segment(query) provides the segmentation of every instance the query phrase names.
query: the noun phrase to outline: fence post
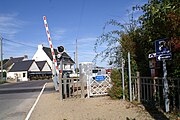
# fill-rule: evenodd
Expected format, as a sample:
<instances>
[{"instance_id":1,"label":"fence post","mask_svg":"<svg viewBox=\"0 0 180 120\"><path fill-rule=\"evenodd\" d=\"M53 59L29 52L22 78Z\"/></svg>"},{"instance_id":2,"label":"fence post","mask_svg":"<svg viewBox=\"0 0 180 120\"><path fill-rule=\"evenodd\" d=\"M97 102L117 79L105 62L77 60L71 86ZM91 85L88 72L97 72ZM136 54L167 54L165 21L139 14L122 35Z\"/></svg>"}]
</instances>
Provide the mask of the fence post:
<instances>
[{"instance_id":1,"label":"fence post","mask_svg":"<svg viewBox=\"0 0 180 120\"><path fill-rule=\"evenodd\" d=\"M82 78L80 79L81 83L81 98L84 98L84 79L85 75L84 74L80 74L83 76L79 78Z\"/></svg>"},{"instance_id":2,"label":"fence post","mask_svg":"<svg viewBox=\"0 0 180 120\"><path fill-rule=\"evenodd\" d=\"M141 86L140 81L140 74L141 73L137 72L137 85L138 97L138 101L140 104L140 84Z\"/></svg>"},{"instance_id":3,"label":"fence post","mask_svg":"<svg viewBox=\"0 0 180 120\"><path fill-rule=\"evenodd\" d=\"M178 86L177 84L178 88L178 98L179 100L178 105L179 111L180 109L180 83L178 79Z\"/></svg>"},{"instance_id":4,"label":"fence post","mask_svg":"<svg viewBox=\"0 0 180 120\"><path fill-rule=\"evenodd\" d=\"M59 76L59 88L60 100L64 99L63 98L62 95L62 73L60 73Z\"/></svg>"},{"instance_id":5,"label":"fence post","mask_svg":"<svg viewBox=\"0 0 180 120\"><path fill-rule=\"evenodd\" d=\"M125 100L125 92L124 79L124 67L125 61L126 60L122 59L122 68L121 66L122 72L122 84L123 96L123 100Z\"/></svg>"},{"instance_id":6,"label":"fence post","mask_svg":"<svg viewBox=\"0 0 180 120\"><path fill-rule=\"evenodd\" d=\"M128 68L129 72L128 70L129 74L129 90L130 98L130 102L132 102L132 92L131 79L131 70L130 57L130 52L128 52Z\"/></svg>"},{"instance_id":7,"label":"fence post","mask_svg":"<svg viewBox=\"0 0 180 120\"><path fill-rule=\"evenodd\" d=\"M63 81L64 89L63 91L64 91L65 100L67 97L67 78L65 73L63 79L64 77Z\"/></svg>"},{"instance_id":8,"label":"fence post","mask_svg":"<svg viewBox=\"0 0 180 120\"><path fill-rule=\"evenodd\" d=\"M153 97L155 102L157 102L156 98L157 96L155 95L157 95L156 91L157 93L156 86L156 77L153 77Z\"/></svg>"}]
</instances>

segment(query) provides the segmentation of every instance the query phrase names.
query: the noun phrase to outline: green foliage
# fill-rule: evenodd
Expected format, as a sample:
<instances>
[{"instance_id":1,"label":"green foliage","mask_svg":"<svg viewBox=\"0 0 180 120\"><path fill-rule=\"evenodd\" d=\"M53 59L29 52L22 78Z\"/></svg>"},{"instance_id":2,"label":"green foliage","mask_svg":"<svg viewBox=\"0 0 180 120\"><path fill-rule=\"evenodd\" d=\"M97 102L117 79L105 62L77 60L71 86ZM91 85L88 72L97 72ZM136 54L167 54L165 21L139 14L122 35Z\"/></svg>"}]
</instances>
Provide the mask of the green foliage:
<instances>
[{"instance_id":1,"label":"green foliage","mask_svg":"<svg viewBox=\"0 0 180 120\"><path fill-rule=\"evenodd\" d=\"M7 77L7 73L5 72L3 72L3 77Z\"/></svg>"},{"instance_id":2,"label":"green foliage","mask_svg":"<svg viewBox=\"0 0 180 120\"><path fill-rule=\"evenodd\" d=\"M179 77L180 69L180 58L180 12L180 4L179 0L172 0L174 1L168 0L151 0L147 3L142 6L136 6L137 10L138 8L144 12L144 14L143 15L139 17L139 22L141 25L141 29L142 29L141 33L148 38L147 42L150 44L153 44L155 40L163 38L169 38L170 40L169 42L172 44L171 49L173 56L172 55L172 60L167 62L168 74L169 72L168 76L173 77ZM151 51L154 51L155 49L153 46L152 48L148 48L150 52Z\"/></svg>"},{"instance_id":3,"label":"green foliage","mask_svg":"<svg viewBox=\"0 0 180 120\"><path fill-rule=\"evenodd\" d=\"M102 60L109 59L109 64L112 64L117 67L120 67L122 58L127 62L127 53L130 52L131 54L131 58L132 74L135 74L136 70L140 72L142 76L149 76L150 74L148 54L154 52L155 52L155 46L154 44L155 40L163 38L169 38L170 40L172 55L172 60L168 61L167 62L168 77L180 77L180 20L180 4L179 0L149 0L147 3L141 6L137 6L133 7L133 10L139 10L144 13L136 20L133 19L133 13L128 23L123 24L117 20L111 20L106 23L104 27L104 31L102 35L98 38L94 48L97 53L96 57L102 57ZM106 43L107 48L99 52L97 48ZM114 26L107 32L105 31L108 26ZM127 63L126 66L127 69Z\"/></svg>"},{"instance_id":4,"label":"green foliage","mask_svg":"<svg viewBox=\"0 0 180 120\"><path fill-rule=\"evenodd\" d=\"M0 80L0 84L8 83L8 82L4 80Z\"/></svg>"},{"instance_id":5,"label":"green foliage","mask_svg":"<svg viewBox=\"0 0 180 120\"><path fill-rule=\"evenodd\" d=\"M119 70L117 69L113 69L111 75L112 85L113 85L111 89L109 90L108 94L109 94L111 98L115 99L119 99L122 98L123 95L122 88L121 76Z\"/></svg>"},{"instance_id":6,"label":"green foliage","mask_svg":"<svg viewBox=\"0 0 180 120\"><path fill-rule=\"evenodd\" d=\"M75 73L79 73L79 68L75 68Z\"/></svg>"},{"instance_id":7,"label":"green foliage","mask_svg":"<svg viewBox=\"0 0 180 120\"><path fill-rule=\"evenodd\" d=\"M180 112L178 112L177 115L177 117L180 117Z\"/></svg>"},{"instance_id":8,"label":"green foliage","mask_svg":"<svg viewBox=\"0 0 180 120\"><path fill-rule=\"evenodd\" d=\"M108 94L109 94L111 98L116 99L122 99L123 97L122 84L122 80L121 71L117 69L113 69L111 74L111 78L112 84L113 85L111 89L109 89ZM125 94L125 97L128 98L128 88L127 90L128 84L127 79L127 75L125 75L125 84L124 82L125 88L125 92L124 90Z\"/></svg>"}]
</instances>

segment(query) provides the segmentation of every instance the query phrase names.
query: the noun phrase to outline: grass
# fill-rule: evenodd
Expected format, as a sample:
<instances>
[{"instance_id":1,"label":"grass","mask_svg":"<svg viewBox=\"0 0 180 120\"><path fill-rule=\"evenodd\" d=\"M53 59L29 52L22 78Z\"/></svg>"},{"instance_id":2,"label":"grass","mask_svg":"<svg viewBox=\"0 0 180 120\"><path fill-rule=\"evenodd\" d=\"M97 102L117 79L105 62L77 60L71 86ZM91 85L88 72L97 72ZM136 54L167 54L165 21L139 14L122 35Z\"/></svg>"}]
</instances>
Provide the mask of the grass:
<instances>
[{"instance_id":1,"label":"grass","mask_svg":"<svg viewBox=\"0 0 180 120\"><path fill-rule=\"evenodd\" d=\"M0 84L8 83L8 82L4 80L0 80Z\"/></svg>"}]
</instances>

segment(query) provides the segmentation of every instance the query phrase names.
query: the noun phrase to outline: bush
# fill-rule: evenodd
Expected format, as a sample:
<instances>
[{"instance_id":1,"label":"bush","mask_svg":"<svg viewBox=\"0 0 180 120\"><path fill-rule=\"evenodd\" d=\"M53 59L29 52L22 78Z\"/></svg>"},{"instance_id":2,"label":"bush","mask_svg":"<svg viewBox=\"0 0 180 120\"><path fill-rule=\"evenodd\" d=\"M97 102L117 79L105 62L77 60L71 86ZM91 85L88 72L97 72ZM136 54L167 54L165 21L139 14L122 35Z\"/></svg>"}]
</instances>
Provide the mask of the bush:
<instances>
[{"instance_id":1,"label":"bush","mask_svg":"<svg viewBox=\"0 0 180 120\"><path fill-rule=\"evenodd\" d=\"M0 80L0 84L3 84L8 82L4 80Z\"/></svg>"},{"instance_id":2,"label":"bush","mask_svg":"<svg viewBox=\"0 0 180 120\"><path fill-rule=\"evenodd\" d=\"M118 69L113 69L111 75L112 86L113 84L112 88L108 91L108 95L109 94L111 98L116 99L121 99L123 97L122 84L121 78L121 74Z\"/></svg>"}]
</instances>

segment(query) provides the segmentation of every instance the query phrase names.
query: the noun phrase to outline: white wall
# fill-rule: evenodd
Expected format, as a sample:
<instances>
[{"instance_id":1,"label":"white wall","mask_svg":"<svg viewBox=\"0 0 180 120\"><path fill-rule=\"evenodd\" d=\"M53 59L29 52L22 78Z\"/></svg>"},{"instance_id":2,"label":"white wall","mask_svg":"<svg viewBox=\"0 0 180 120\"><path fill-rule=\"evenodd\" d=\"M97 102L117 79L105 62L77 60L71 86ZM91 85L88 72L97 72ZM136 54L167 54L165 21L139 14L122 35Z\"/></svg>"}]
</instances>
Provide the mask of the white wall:
<instances>
[{"instance_id":1,"label":"white wall","mask_svg":"<svg viewBox=\"0 0 180 120\"><path fill-rule=\"evenodd\" d=\"M38 49L34 55L32 59L36 61L47 61L51 68L52 68L52 62L45 52L43 50L43 45L38 45Z\"/></svg>"},{"instance_id":2,"label":"white wall","mask_svg":"<svg viewBox=\"0 0 180 120\"><path fill-rule=\"evenodd\" d=\"M27 75L27 71L22 71L20 72L9 72L7 73L7 77L11 78L16 79L17 76L18 78L18 80L21 81L28 81ZM25 76L23 78L23 74L24 72Z\"/></svg>"},{"instance_id":3,"label":"white wall","mask_svg":"<svg viewBox=\"0 0 180 120\"><path fill-rule=\"evenodd\" d=\"M49 67L48 63L45 63L44 67L43 67L42 71L51 71L50 67Z\"/></svg>"},{"instance_id":4,"label":"white wall","mask_svg":"<svg viewBox=\"0 0 180 120\"><path fill-rule=\"evenodd\" d=\"M64 70L70 70L74 71L74 65L66 64L64 65L63 66Z\"/></svg>"},{"instance_id":5,"label":"white wall","mask_svg":"<svg viewBox=\"0 0 180 120\"><path fill-rule=\"evenodd\" d=\"M47 61L51 68L52 70L52 65L53 67L52 62L45 52L43 50L43 45L38 45L38 49L32 59L36 61L45 61L43 60ZM74 65L65 64L67 65L63 65L64 70L70 70L74 71Z\"/></svg>"},{"instance_id":6,"label":"white wall","mask_svg":"<svg viewBox=\"0 0 180 120\"><path fill-rule=\"evenodd\" d=\"M33 62L29 69L29 71L40 71L36 63L34 62Z\"/></svg>"}]
</instances>

